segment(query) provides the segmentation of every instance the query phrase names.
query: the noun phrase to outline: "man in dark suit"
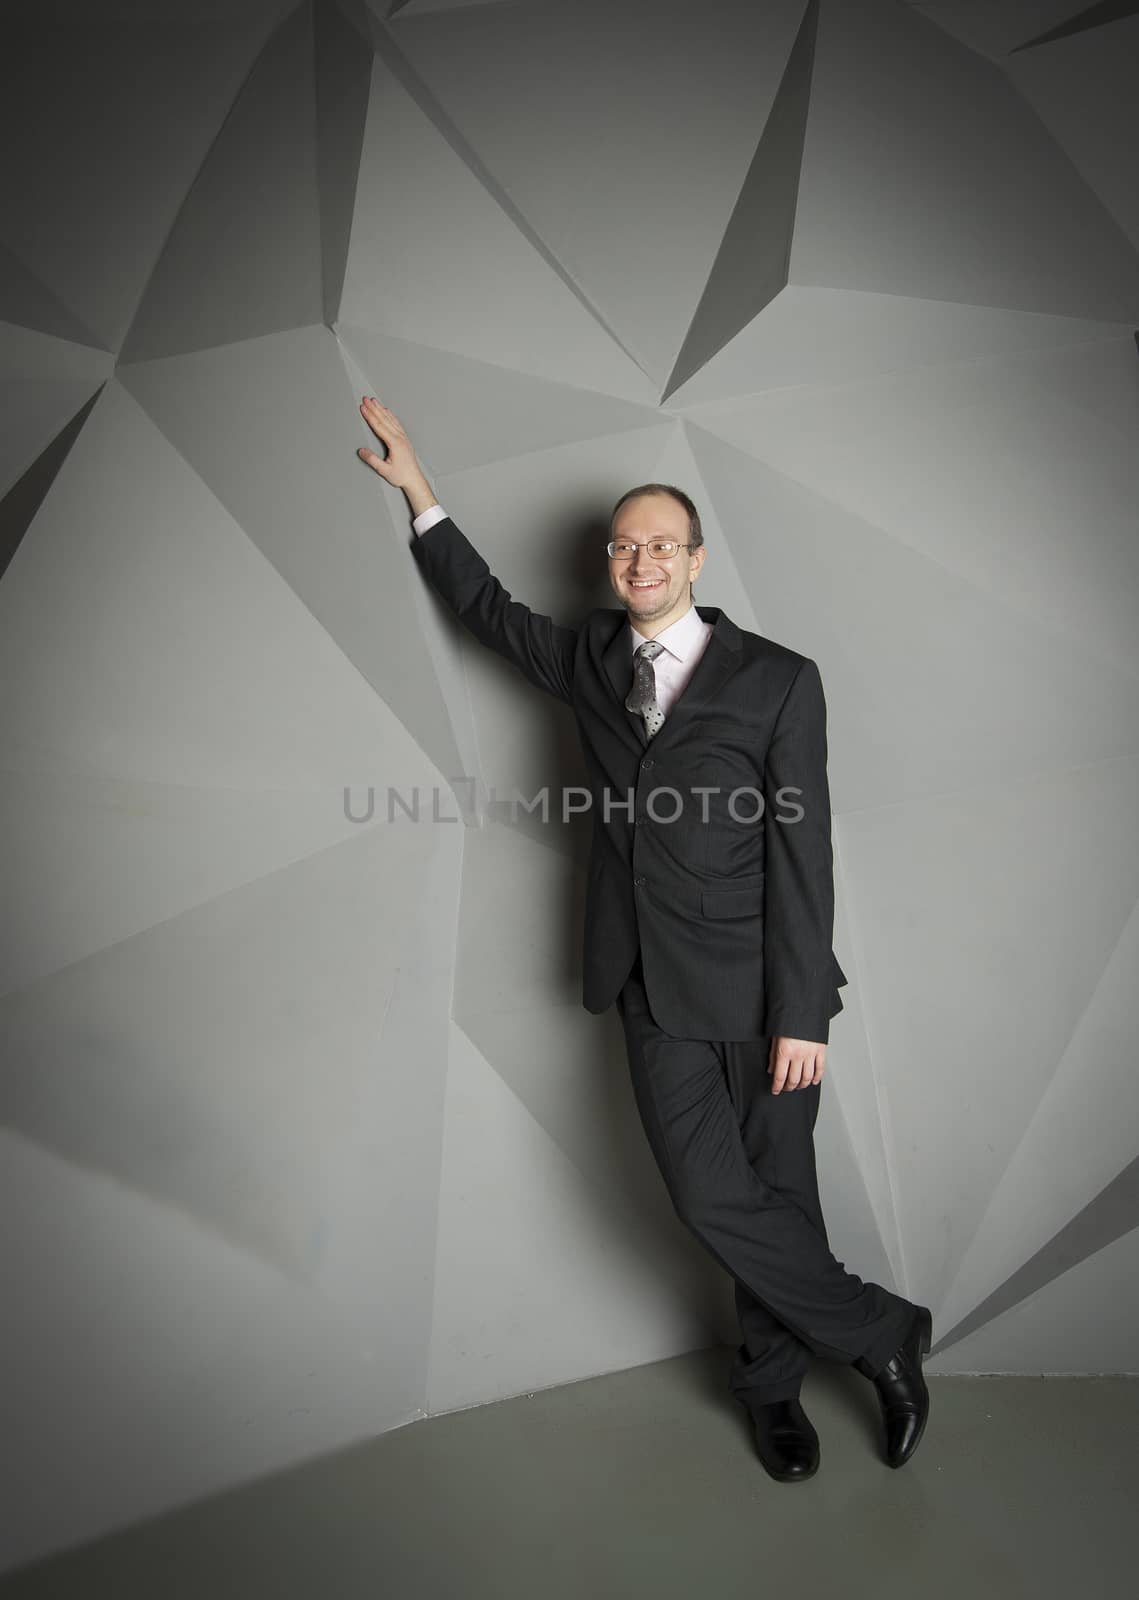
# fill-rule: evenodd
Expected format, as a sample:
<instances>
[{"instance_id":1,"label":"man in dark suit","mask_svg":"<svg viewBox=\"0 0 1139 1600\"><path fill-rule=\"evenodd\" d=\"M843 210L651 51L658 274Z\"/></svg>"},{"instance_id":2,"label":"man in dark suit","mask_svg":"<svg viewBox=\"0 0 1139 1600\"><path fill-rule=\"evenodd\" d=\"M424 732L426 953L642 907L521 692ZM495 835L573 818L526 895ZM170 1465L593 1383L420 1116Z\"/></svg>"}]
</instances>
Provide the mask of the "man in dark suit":
<instances>
[{"instance_id":1,"label":"man in dark suit","mask_svg":"<svg viewBox=\"0 0 1139 1600\"><path fill-rule=\"evenodd\" d=\"M854 1365L875 1383L883 1409L886 1460L894 1467L909 1459L925 1427L929 1399L920 1364L932 1337L930 1311L847 1272L830 1251L817 1188L813 1141L831 1017L843 1006L837 989L847 981L832 951L833 871L824 696L817 666L808 657L736 626L720 608L694 606L691 589L707 556L696 508L683 491L666 484L642 484L620 498L610 520L609 578L622 609L595 609L579 627L565 627L513 600L437 501L404 430L390 409L365 396L360 411L389 454L358 452L375 471L406 493L414 518L416 562L463 624L540 688L574 707L587 768L594 827L585 912L583 1003L598 1014L616 1002L624 1030L634 1094L647 1137L680 1220L733 1276L743 1339L731 1367L730 1388L751 1415L762 1465L780 1482L808 1479L819 1466L819 1441L798 1397L811 1354Z\"/></svg>"}]
</instances>

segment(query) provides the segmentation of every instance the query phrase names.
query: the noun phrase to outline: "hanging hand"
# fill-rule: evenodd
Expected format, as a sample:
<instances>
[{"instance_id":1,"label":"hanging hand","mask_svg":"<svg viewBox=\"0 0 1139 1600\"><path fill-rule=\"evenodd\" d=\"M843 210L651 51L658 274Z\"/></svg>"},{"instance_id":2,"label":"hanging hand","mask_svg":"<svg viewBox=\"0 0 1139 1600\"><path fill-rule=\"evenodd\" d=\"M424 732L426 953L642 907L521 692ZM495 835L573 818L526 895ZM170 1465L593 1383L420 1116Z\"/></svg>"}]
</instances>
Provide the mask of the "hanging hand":
<instances>
[{"instance_id":1,"label":"hanging hand","mask_svg":"<svg viewBox=\"0 0 1139 1600\"><path fill-rule=\"evenodd\" d=\"M825 1069L827 1044L780 1036L775 1036L771 1042L767 1072L773 1076L772 1093L777 1094L783 1090L807 1087L820 1083Z\"/></svg>"}]
</instances>

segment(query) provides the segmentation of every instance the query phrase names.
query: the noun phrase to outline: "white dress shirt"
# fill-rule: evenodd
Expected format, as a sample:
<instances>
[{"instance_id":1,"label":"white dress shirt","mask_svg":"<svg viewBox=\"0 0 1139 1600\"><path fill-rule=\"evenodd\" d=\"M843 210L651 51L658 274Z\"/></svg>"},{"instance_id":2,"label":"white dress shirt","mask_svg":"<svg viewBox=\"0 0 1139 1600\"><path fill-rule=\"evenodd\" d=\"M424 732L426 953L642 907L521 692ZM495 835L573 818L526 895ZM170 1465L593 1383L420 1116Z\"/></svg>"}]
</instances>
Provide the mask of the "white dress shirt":
<instances>
[{"instance_id":1,"label":"white dress shirt","mask_svg":"<svg viewBox=\"0 0 1139 1600\"><path fill-rule=\"evenodd\" d=\"M658 706L665 717L690 679L710 639L713 627L700 617L695 605L691 604L686 612L654 637L664 648L653 662ZM413 528L419 536L448 515L438 503L413 518ZM630 623L627 630L631 685L635 650L646 638Z\"/></svg>"}]
</instances>

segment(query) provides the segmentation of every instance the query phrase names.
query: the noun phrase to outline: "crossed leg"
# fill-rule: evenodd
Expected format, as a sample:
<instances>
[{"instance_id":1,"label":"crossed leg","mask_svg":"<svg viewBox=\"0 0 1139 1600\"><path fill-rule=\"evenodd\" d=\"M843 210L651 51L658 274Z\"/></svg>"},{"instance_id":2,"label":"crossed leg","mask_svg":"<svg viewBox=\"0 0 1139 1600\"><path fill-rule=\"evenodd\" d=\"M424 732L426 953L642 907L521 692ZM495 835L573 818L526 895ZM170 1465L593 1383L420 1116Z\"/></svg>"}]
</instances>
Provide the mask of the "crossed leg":
<instances>
[{"instance_id":1,"label":"crossed leg","mask_svg":"<svg viewBox=\"0 0 1139 1600\"><path fill-rule=\"evenodd\" d=\"M915 1312L910 1302L845 1270L830 1251L819 1203L814 1165L813 1132L821 1086L771 1095L764 1039L734 1043L679 1038L662 1032L650 1013L638 961L621 993L618 1007L625 1033L633 1091L648 1141L680 1220L734 1278L744 1340L733 1364L729 1385L742 1403L758 1404L796 1396L811 1354L875 1371L886 1363L905 1337Z\"/></svg>"},{"instance_id":2,"label":"crossed leg","mask_svg":"<svg viewBox=\"0 0 1139 1600\"><path fill-rule=\"evenodd\" d=\"M759 1179L799 1206L826 1245L828 1238L818 1191L813 1139L820 1101L822 1083L773 1095L767 1068L769 1040L722 1043L725 1081L749 1164ZM743 1404L796 1397L811 1360L812 1349L766 1307L738 1277L734 1279L735 1304L742 1336L730 1369L729 1388Z\"/></svg>"}]
</instances>

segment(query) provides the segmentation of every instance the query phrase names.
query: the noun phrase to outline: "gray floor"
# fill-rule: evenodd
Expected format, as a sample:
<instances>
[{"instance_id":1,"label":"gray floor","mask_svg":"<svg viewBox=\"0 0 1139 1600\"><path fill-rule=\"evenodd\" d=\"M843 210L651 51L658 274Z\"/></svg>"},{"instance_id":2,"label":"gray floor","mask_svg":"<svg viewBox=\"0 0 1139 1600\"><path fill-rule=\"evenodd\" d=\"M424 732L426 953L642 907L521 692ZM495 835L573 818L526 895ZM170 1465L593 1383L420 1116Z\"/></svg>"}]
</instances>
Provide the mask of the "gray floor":
<instances>
[{"instance_id":1,"label":"gray floor","mask_svg":"<svg viewBox=\"0 0 1139 1600\"><path fill-rule=\"evenodd\" d=\"M809 1483L781 1485L769 1480L754 1456L748 1419L725 1390L730 1350L724 1347L410 1425L363 1446L132 1530L0 1582L2 1596L183 1600L266 1594L277 1600L328 1595L337 1600L582 1600L599 1596L694 1600L710 1597L959 1597L1004 1599L1135 1594L1139 1514L1139 1379L933 1379L930 1426L907 1466L891 1471L877 1456L878 1411L873 1389L852 1370L816 1363L802 1396L821 1436L822 1466Z\"/></svg>"}]
</instances>

